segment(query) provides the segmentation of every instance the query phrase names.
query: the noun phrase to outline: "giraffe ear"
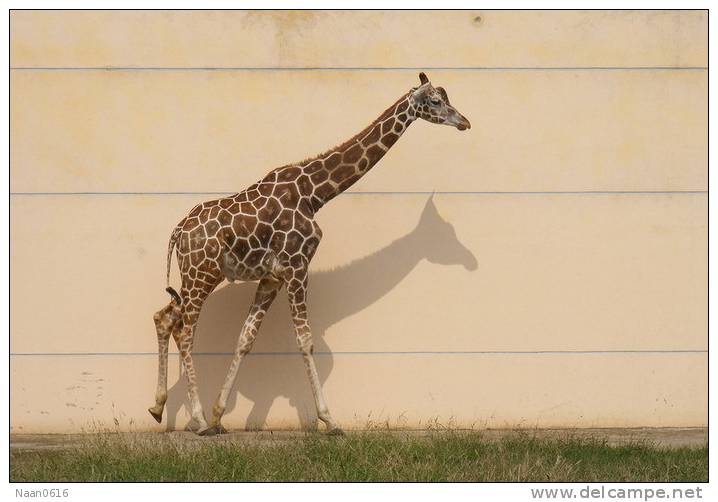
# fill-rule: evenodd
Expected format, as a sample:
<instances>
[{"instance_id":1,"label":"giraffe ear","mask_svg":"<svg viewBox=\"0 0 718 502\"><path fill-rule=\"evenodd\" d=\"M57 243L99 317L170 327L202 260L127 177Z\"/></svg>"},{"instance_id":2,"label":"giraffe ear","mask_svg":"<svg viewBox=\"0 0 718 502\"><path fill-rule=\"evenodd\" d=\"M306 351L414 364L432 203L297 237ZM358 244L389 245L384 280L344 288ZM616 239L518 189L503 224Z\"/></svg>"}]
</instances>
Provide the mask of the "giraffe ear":
<instances>
[{"instance_id":1,"label":"giraffe ear","mask_svg":"<svg viewBox=\"0 0 718 502\"><path fill-rule=\"evenodd\" d=\"M420 72L419 77L421 84L422 85L423 85L429 82L429 80L425 73L424 72Z\"/></svg>"},{"instance_id":2,"label":"giraffe ear","mask_svg":"<svg viewBox=\"0 0 718 502\"><path fill-rule=\"evenodd\" d=\"M439 92L446 104L450 104L450 102L447 94L444 88L442 87L438 87L435 89Z\"/></svg>"}]
</instances>

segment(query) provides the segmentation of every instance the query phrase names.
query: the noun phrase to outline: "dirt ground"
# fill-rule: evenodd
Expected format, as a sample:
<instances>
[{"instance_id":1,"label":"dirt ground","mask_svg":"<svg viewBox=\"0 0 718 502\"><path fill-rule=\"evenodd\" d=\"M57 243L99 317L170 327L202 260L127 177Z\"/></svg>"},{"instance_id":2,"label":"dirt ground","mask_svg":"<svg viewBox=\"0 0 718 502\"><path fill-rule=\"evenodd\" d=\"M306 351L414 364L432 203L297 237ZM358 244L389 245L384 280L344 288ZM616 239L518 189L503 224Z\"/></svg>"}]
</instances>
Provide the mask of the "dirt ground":
<instances>
[{"instance_id":1,"label":"dirt ground","mask_svg":"<svg viewBox=\"0 0 718 502\"><path fill-rule=\"evenodd\" d=\"M493 429L479 431L486 439L497 440L508 435L519 433L527 433L538 438L567 437L565 436L603 438L611 445L619 445L635 441L647 441L658 447L675 448L686 446L702 446L708 443L708 428L604 428L600 429ZM190 432L178 432L114 433L132 440L160 440L184 442L188 445L210 441L221 442L244 442L265 444L269 446L288 442L301 437L320 434L315 432L291 431L234 431L214 437L200 437ZM10 438L10 449L36 450L69 448L80 445L89 438L89 434L12 434ZM391 434L411 436L423 435L430 432L406 430L407 431L390 431ZM372 433L369 431L348 431L347 434ZM385 429L376 433L388 433Z\"/></svg>"}]
</instances>

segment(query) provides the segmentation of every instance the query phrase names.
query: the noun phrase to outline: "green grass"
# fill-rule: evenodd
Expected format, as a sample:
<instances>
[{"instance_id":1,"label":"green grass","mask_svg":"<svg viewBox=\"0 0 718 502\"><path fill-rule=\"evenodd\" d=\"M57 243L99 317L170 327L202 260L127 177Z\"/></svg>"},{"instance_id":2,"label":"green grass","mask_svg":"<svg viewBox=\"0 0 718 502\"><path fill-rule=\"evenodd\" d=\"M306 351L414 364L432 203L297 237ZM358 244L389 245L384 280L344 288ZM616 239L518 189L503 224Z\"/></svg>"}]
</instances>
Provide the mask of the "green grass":
<instances>
[{"instance_id":1,"label":"green grass","mask_svg":"<svg viewBox=\"0 0 718 502\"><path fill-rule=\"evenodd\" d=\"M708 480L708 447L665 449L643 442L610 447L604 440L569 437L558 439L539 439L528 433L516 433L499 440L487 440L479 432L441 431L418 435L376 432L358 433L336 438L309 433L291 440L242 442L204 440L192 441L174 439L166 435L145 439L109 434L98 435L71 449L36 451L11 450L10 480L15 482L62 481L311 481L568 481L579 482L604 481L699 482Z\"/></svg>"}]
</instances>

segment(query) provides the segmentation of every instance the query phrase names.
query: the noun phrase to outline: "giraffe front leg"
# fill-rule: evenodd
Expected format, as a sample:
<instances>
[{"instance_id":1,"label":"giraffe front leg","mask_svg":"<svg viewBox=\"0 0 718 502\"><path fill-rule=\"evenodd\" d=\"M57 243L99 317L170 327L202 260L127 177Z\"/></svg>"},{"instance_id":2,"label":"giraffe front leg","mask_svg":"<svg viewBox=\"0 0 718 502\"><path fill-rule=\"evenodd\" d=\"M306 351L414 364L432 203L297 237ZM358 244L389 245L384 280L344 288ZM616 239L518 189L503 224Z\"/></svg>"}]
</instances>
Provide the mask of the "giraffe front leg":
<instances>
[{"instance_id":1,"label":"giraffe front leg","mask_svg":"<svg viewBox=\"0 0 718 502\"><path fill-rule=\"evenodd\" d=\"M149 408L148 411L158 423L161 423L165 404L167 399L167 376L168 350L169 338L176 326L179 317L174 304L170 304L158 312L153 316L156 328L158 341L158 380L155 397L155 405Z\"/></svg>"},{"instance_id":2,"label":"giraffe front leg","mask_svg":"<svg viewBox=\"0 0 718 502\"><path fill-rule=\"evenodd\" d=\"M235 382L240 364L244 356L250 352L263 319L281 287L282 283L274 279L266 278L260 281L256 292L254 301L249 311L237 343L232 361L223 385L213 407L213 415L209 427L202 435L212 435L227 432L221 424L221 418L225 412L227 401Z\"/></svg>"},{"instance_id":3,"label":"giraffe front leg","mask_svg":"<svg viewBox=\"0 0 718 502\"><path fill-rule=\"evenodd\" d=\"M306 267L302 269L294 271L293 278L287 282L287 291L298 345L303 357L315 401L318 418L325 423L329 435L344 435L342 429L338 427L331 415L322 391L321 384L313 357L313 345L306 304L306 297L308 278Z\"/></svg>"}]
</instances>

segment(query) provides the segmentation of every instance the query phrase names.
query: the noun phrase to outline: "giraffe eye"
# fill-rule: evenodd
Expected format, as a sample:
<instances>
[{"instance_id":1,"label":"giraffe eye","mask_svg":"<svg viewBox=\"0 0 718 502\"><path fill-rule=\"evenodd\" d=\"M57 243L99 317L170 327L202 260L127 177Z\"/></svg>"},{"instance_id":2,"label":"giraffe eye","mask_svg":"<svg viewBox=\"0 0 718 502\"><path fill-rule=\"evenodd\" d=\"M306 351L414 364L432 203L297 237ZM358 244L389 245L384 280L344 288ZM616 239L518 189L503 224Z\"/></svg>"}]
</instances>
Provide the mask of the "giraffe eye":
<instances>
[{"instance_id":1,"label":"giraffe eye","mask_svg":"<svg viewBox=\"0 0 718 502\"><path fill-rule=\"evenodd\" d=\"M435 98L431 98L433 99L430 99L430 103L435 106L438 106L440 104L440 100Z\"/></svg>"}]
</instances>

